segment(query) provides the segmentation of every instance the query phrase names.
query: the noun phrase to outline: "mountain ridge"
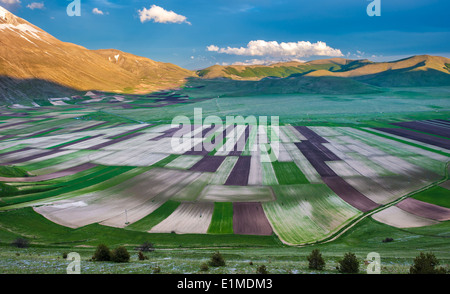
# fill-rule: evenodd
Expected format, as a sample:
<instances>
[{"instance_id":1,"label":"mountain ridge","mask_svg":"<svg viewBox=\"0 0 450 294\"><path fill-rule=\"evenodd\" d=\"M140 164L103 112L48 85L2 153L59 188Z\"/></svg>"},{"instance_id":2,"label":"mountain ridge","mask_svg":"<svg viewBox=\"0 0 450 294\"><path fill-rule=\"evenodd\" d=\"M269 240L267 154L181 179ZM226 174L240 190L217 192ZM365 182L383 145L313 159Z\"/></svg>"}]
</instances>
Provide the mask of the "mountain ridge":
<instances>
[{"instance_id":1,"label":"mountain ridge","mask_svg":"<svg viewBox=\"0 0 450 294\"><path fill-rule=\"evenodd\" d=\"M277 78L285 78L295 76L324 77L335 77L350 78L365 82L373 81L372 85L384 84L386 86L412 86L413 82L409 84L405 81L412 76L426 76L425 72L430 71L433 77L439 76L437 85L450 85L450 59L444 57L427 55L417 55L395 61L385 62L373 62L367 59L355 60L340 58L322 59L305 62L285 62L268 65L215 65L196 72L201 77L205 79L225 78L236 80L258 81L268 77ZM397 78L400 80L398 84L384 80L383 82L376 82L373 78L375 75L391 75L394 70L399 70ZM377 80L387 79L384 77L378 76Z\"/></svg>"},{"instance_id":2,"label":"mountain ridge","mask_svg":"<svg viewBox=\"0 0 450 294\"><path fill-rule=\"evenodd\" d=\"M46 85L56 84L67 89L73 89L74 93L78 91L96 90L122 93L126 92L140 94L159 90L179 87L184 84L186 78L195 76L195 73L172 64L158 62L117 50L112 51L104 50L90 50L82 46L66 42L62 42L38 27L21 18L14 15L2 7L0 13L0 75L1 100L9 101L18 96L25 96L19 85L22 80L27 82L27 87L33 87L33 82L29 86L30 81L35 81L35 87L41 90L36 92L36 96L41 96ZM6 79L14 79L17 88L13 89L2 82ZM121 55L122 64L118 64L108 54ZM143 66L131 66L130 63L141 63Z\"/></svg>"}]
</instances>

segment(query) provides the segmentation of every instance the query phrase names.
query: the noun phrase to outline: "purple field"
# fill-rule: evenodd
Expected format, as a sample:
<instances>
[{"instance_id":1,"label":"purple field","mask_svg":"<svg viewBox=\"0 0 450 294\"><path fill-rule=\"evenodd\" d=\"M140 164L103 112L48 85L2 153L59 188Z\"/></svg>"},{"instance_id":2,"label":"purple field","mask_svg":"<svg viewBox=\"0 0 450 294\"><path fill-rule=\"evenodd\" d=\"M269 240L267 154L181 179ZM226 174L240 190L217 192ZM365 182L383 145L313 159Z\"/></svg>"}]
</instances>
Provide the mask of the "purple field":
<instances>
[{"instance_id":1,"label":"purple field","mask_svg":"<svg viewBox=\"0 0 450 294\"><path fill-rule=\"evenodd\" d=\"M450 125L447 125L444 123L428 121L412 121L410 122L393 123L393 125L416 130L423 132L440 136L450 138Z\"/></svg>"},{"instance_id":2,"label":"purple field","mask_svg":"<svg viewBox=\"0 0 450 294\"><path fill-rule=\"evenodd\" d=\"M418 141L421 142L432 145L448 149L450 149L450 140L448 139L441 138L434 136L421 133L410 130L397 128L374 128L377 130L395 135Z\"/></svg>"},{"instance_id":3,"label":"purple field","mask_svg":"<svg viewBox=\"0 0 450 294\"><path fill-rule=\"evenodd\" d=\"M243 186L247 186L250 169L251 157L249 156L240 156L234 167L225 184L226 185Z\"/></svg>"}]
</instances>

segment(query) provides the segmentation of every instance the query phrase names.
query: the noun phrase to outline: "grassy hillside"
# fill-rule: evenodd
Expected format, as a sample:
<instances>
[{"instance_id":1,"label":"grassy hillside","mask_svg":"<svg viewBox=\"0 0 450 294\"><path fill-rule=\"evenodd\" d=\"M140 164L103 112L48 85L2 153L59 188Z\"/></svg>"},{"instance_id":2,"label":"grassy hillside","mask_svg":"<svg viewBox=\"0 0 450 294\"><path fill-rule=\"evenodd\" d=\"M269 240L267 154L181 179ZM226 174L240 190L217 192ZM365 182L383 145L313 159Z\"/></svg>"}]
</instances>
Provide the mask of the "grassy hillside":
<instances>
[{"instance_id":1,"label":"grassy hillside","mask_svg":"<svg viewBox=\"0 0 450 294\"><path fill-rule=\"evenodd\" d=\"M224 78L235 80L244 80L253 81L262 80L269 77L274 78L280 78L304 76L313 77L336 77L353 79L373 86L390 87L427 86L449 86L450 82L449 59L437 56L421 55L390 62L372 62L368 60L350 60L337 58L318 60L302 63L298 62L280 63L267 66L262 65L250 66L239 65L227 66L216 65L197 72L200 77L205 79Z\"/></svg>"},{"instance_id":2,"label":"grassy hillside","mask_svg":"<svg viewBox=\"0 0 450 294\"><path fill-rule=\"evenodd\" d=\"M293 76L297 76L320 70L335 72L345 71L363 66L371 61L364 60L349 60L337 58L332 59L318 60L304 63L298 62L277 63L269 66L259 65L252 65L246 66L242 65L222 66L217 65L198 71L197 73L200 77L209 79L213 78L224 77L237 80L259 80L268 77L274 77L283 78Z\"/></svg>"},{"instance_id":3,"label":"grassy hillside","mask_svg":"<svg viewBox=\"0 0 450 294\"><path fill-rule=\"evenodd\" d=\"M193 87L203 86L202 92L207 93L216 93L219 97L236 96L249 96L271 94L291 94L300 93L333 94L359 94L378 93L383 91L380 88L362 83L354 80L336 77L311 77L299 76L280 79L265 79L258 81L241 81L226 79L203 80L197 79L193 79L187 84Z\"/></svg>"}]
</instances>

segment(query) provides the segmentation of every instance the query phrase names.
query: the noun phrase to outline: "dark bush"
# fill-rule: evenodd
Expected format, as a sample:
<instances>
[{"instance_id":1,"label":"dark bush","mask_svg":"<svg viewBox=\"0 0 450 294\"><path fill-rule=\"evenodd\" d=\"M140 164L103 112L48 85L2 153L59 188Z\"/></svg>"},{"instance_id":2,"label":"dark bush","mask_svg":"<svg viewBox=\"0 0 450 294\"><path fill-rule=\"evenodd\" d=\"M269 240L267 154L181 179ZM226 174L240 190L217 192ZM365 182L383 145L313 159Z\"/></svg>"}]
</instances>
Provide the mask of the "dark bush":
<instances>
[{"instance_id":1,"label":"dark bush","mask_svg":"<svg viewBox=\"0 0 450 294\"><path fill-rule=\"evenodd\" d=\"M22 238L18 238L14 240L11 244L13 246L19 248L28 248L29 246L29 241L26 239Z\"/></svg>"},{"instance_id":2,"label":"dark bush","mask_svg":"<svg viewBox=\"0 0 450 294\"><path fill-rule=\"evenodd\" d=\"M446 270L445 269L441 267L437 268L439 264L439 260L437 259L433 253L425 253L421 252L414 260L413 264L410 268L410 274L445 274Z\"/></svg>"},{"instance_id":3,"label":"dark bush","mask_svg":"<svg viewBox=\"0 0 450 294\"><path fill-rule=\"evenodd\" d=\"M67 252L63 252L62 257L63 259L67 259L68 255L68 253Z\"/></svg>"},{"instance_id":4,"label":"dark bush","mask_svg":"<svg viewBox=\"0 0 450 294\"><path fill-rule=\"evenodd\" d=\"M392 238L385 238L385 239L381 241L384 243L392 242L395 240Z\"/></svg>"},{"instance_id":5,"label":"dark bush","mask_svg":"<svg viewBox=\"0 0 450 294\"><path fill-rule=\"evenodd\" d=\"M262 265L258 267L256 273L259 274L268 274L268 273L267 269L265 265Z\"/></svg>"},{"instance_id":6,"label":"dark bush","mask_svg":"<svg viewBox=\"0 0 450 294\"><path fill-rule=\"evenodd\" d=\"M154 245L152 243L148 242L145 242L136 249L143 252L152 252L156 249L154 249Z\"/></svg>"},{"instance_id":7,"label":"dark bush","mask_svg":"<svg viewBox=\"0 0 450 294\"><path fill-rule=\"evenodd\" d=\"M322 256L322 255L318 249L314 249L311 253L307 258L307 259L309 263L309 269L318 270L323 270L325 266L325 262Z\"/></svg>"},{"instance_id":8,"label":"dark bush","mask_svg":"<svg viewBox=\"0 0 450 294\"><path fill-rule=\"evenodd\" d=\"M109 248L104 244L99 244L92 258L95 261L111 261L111 252Z\"/></svg>"},{"instance_id":9,"label":"dark bush","mask_svg":"<svg viewBox=\"0 0 450 294\"><path fill-rule=\"evenodd\" d=\"M202 263L200 266L200 270L204 272L209 270L209 267L207 263Z\"/></svg>"},{"instance_id":10,"label":"dark bush","mask_svg":"<svg viewBox=\"0 0 450 294\"><path fill-rule=\"evenodd\" d=\"M355 254L350 252L345 254L343 259L339 261L339 264L337 268L339 272L344 273L358 273L359 271L359 262Z\"/></svg>"},{"instance_id":11,"label":"dark bush","mask_svg":"<svg viewBox=\"0 0 450 294\"><path fill-rule=\"evenodd\" d=\"M124 246L120 246L112 251L111 254L111 260L115 262L120 263L129 262L130 258L130 255L127 250Z\"/></svg>"},{"instance_id":12,"label":"dark bush","mask_svg":"<svg viewBox=\"0 0 450 294\"><path fill-rule=\"evenodd\" d=\"M220 252L215 252L212 256L210 261L209 262L209 266L217 267L224 266L226 264L224 259Z\"/></svg>"},{"instance_id":13,"label":"dark bush","mask_svg":"<svg viewBox=\"0 0 450 294\"><path fill-rule=\"evenodd\" d=\"M142 251L139 251L138 255L138 259L142 261L144 260L148 260L149 259L148 257L144 255Z\"/></svg>"}]
</instances>

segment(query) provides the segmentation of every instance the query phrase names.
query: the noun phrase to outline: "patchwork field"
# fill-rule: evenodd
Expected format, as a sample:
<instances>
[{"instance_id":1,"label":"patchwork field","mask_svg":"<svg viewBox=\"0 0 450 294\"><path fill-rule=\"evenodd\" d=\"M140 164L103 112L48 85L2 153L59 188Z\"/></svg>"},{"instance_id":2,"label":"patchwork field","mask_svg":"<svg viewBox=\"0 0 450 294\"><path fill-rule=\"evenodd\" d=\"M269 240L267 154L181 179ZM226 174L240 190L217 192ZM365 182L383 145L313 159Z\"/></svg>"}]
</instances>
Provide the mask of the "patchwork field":
<instances>
[{"instance_id":1,"label":"patchwork field","mask_svg":"<svg viewBox=\"0 0 450 294\"><path fill-rule=\"evenodd\" d=\"M450 121L443 119L364 124L296 124L282 116L282 126L231 124L178 126L157 117L141 122L139 114L130 120L128 114L138 112L146 104L149 110L159 102L141 97L142 102L129 104L124 99L107 111L92 110L92 105L107 105L103 100L88 102L89 106L57 105L40 109L12 110L0 109L0 213L30 209L54 223L72 229L95 225L156 236L162 234L236 236L272 236L288 246L318 244L337 238L366 218L396 228L431 227L450 221L448 174ZM174 99L167 109L167 117L195 104L208 110L210 99ZM128 112L117 112L120 107Z\"/></svg>"}]
</instances>

